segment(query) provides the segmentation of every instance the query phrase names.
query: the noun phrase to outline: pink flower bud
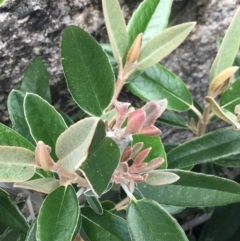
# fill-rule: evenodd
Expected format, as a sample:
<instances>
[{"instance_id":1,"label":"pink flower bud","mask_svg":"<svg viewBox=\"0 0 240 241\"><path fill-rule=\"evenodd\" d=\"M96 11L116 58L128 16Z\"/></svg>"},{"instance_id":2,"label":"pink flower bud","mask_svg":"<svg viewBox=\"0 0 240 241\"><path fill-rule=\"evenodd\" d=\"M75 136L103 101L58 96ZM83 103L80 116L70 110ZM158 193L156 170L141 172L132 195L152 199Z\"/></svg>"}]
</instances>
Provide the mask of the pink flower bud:
<instances>
[{"instance_id":1,"label":"pink flower bud","mask_svg":"<svg viewBox=\"0 0 240 241\"><path fill-rule=\"evenodd\" d=\"M136 134L140 132L144 124L146 119L146 115L144 111L140 109L138 109L128 114L128 121L127 126L125 130L125 135L130 134Z\"/></svg>"},{"instance_id":2,"label":"pink flower bud","mask_svg":"<svg viewBox=\"0 0 240 241\"><path fill-rule=\"evenodd\" d=\"M142 129L139 134L145 135L148 136L156 136L161 134L162 133L161 130L156 127L152 125L150 126L149 126L142 128Z\"/></svg>"},{"instance_id":3,"label":"pink flower bud","mask_svg":"<svg viewBox=\"0 0 240 241\"><path fill-rule=\"evenodd\" d=\"M130 104L128 103L121 103L116 101L118 100L115 100L114 103L114 105L116 109L116 123L114 127L114 128L119 129L120 129L127 116L128 110L128 108Z\"/></svg>"}]
</instances>

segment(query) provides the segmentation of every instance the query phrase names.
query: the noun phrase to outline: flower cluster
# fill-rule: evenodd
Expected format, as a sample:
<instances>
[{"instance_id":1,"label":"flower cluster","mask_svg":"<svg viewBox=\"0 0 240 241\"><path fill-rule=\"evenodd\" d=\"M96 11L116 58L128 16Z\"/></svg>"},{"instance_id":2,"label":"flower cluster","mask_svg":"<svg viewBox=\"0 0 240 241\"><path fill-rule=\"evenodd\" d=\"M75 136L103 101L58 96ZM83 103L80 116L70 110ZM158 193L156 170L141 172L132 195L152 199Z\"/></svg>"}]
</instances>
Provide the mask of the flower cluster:
<instances>
[{"instance_id":1,"label":"flower cluster","mask_svg":"<svg viewBox=\"0 0 240 241\"><path fill-rule=\"evenodd\" d=\"M154 126L156 119L163 113L167 106L167 101L168 100L164 99L159 101L152 101L148 102L140 109L135 110L134 108L129 108L130 103L122 103L115 101L114 104L116 111L116 121L114 126L107 133L108 136L115 140L119 147L121 152L121 154L132 140L132 135L138 134L142 134L148 136L155 136L161 134L161 130ZM126 119L127 123L125 127L124 126Z\"/></svg>"},{"instance_id":2,"label":"flower cluster","mask_svg":"<svg viewBox=\"0 0 240 241\"><path fill-rule=\"evenodd\" d=\"M133 147L127 147L123 153L119 164L114 173L112 177L113 182L117 184L124 182L128 187L131 192L134 192L135 182L137 183L145 181L148 175L147 172L151 171L157 168L164 163L164 159L160 157L154 159L147 163L143 162L148 155L151 150L151 147L141 151L142 147L143 147L143 143L139 142L140 143L136 143ZM129 166L129 164L130 160L134 160L133 161L132 165Z\"/></svg>"}]
</instances>

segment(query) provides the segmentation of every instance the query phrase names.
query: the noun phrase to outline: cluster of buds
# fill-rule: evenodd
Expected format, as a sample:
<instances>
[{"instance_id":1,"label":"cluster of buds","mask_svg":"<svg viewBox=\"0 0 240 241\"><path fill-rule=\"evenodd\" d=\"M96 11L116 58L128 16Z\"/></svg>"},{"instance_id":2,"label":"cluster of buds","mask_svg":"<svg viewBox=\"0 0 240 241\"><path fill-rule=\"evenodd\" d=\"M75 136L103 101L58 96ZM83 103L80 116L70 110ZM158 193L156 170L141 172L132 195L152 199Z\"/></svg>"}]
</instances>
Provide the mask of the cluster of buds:
<instances>
[{"instance_id":1,"label":"cluster of buds","mask_svg":"<svg viewBox=\"0 0 240 241\"><path fill-rule=\"evenodd\" d=\"M147 163L143 161L145 160L151 150L151 147L141 151L143 144L142 142L138 142L140 143L136 143L133 147L127 147L124 151L121 158L120 162L114 173L112 177L113 182L117 184L121 183L125 183L128 187L131 193L132 192L133 192L135 187L135 183L137 183L145 181L148 175L147 173L157 168L163 164L164 160L163 158L159 157L154 159ZM131 159L134 162L129 167L129 163Z\"/></svg>"},{"instance_id":2,"label":"cluster of buds","mask_svg":"<svg viewBox=\"0 0 240 241\"><path fill-rule=\"evenodd\" d=\"M155 136L161 134L161 130L154 126L156 119L163 113L167 106L167 101L168 100L164 99L159 101L152 101L148 102L140 109L135 110L134 108L129 108L130 103L122 103L115 101L114 104L116 111L116 121L114 126L107 133L108 136L115 140L119 147L121 152L121 154L132 140L132 135L138 134L142 134L148 136ZM128 121L125 127L123 127L126 120Z\"/></svg>"}]
</instances>

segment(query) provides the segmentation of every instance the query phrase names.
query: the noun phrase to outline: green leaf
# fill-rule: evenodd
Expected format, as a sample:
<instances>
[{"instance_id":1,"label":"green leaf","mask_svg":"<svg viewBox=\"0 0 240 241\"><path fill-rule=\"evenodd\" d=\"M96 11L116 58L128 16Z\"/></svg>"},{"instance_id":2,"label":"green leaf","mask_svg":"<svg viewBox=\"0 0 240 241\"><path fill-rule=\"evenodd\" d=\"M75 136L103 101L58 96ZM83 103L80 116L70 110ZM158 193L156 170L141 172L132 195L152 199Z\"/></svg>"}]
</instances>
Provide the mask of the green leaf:
<instances>
[{"instance_id":1,"label":"green leaf","mask_svg":"<svg viewBox=\"0 0 240 241\"><path fill-rule=\"evenodd\" d=\"M78 200L75 191L73 187L69 185L70 186L62 186L58 188L46 197L42 206L39 212L39 215L37 221L37 241L51 241L55 240L62 241L70 241L73 237L74 232L78 222L79 214L80 210L78 204Z\"/></svg>"},{"instance_id":2,"label":"green leaf","mask_svg":"<svg viewBox=\"0 0 240 241\"><path fill-rule=\"evenodd\" d=\"M240 78L234 82L228 89L229 90L225 91L221 97L220 102L220 106L225 109L229 110L229 111L234 113L234 109L236 105L240 104L240 96L239 92L240 86Z\"/></svg>"},{"instance_id":3,"label":"green leaf","mask_svg":"<svg viewBox=\"0 0 240 241\"><path fill-rule=\"evenodd\" d=\"M122 59L125 55L128 43L128 37L127 30L124 18L122 13L120 7L118 0L102 0L102 4L105 22L112 50L114 57L118 63L121 63Z\"/></svg>"},{"instance_id":4,"label":"green leaf","mask_svg":"<svg viewBox=\"0 0 240 241\"><path fill-rule=\"evenodd\" d=\"M61 133L67 129L67 126L62 117L55 109L55 108L46 101L39 96L34 94L29 94L29 93L25 96L24 103L24 110L27 122L29 126L32 135L36 142L39 141L43 141L47 145L48 145L52 148L51 155L54 160L57 160L57 157L55 153L55 145L58 137Z\"/></svg>"},{"instance_id":5,"label":"green leaf","mask_svg":"<svg viewBox=\"0 0 240 241\"><path fill-rule=\"evenodd\" d=\"M74 172L82 163L85 160L95 132L99 124L100 119L96 117L90 117L79 121L75 124L69 127L66 131L61 134L57 140L56 147L56 153L61 162L63 168L70 172ZM105 136L105 131L102 135Z\"/></svg>"},{"instance_id":6,"label":"green leaf","mask_svg":"<svg viewBox=\"0 0 240 241\"><path fill-rule=\"evenodd\" d=\"M172 2L174 2L171 0L146 0L142 2L134 13L130 20L128 24L129 42L129 46L131 45L139 33L143 33L143 44L144 44L151 38L155 35L160 32L167 27L168 23L168 19L171 11Z\"/></svg>"},{"instance_id":7,"label":"green leaf","mask_svg":"<svg viewBox=\"0 0 240 241\"><path fill-rule=\"evenodd\" d=\"M24 98L25 94L22 92L18 90L12 90L9 95L7 101L9 116L12 123L12 128L17 132L28 140L32 143L35 144L35 143L30 133L30 131L27 123L25 118L23 106Z\"/></svg>"},{"instance_id":8,"label":"green leaf","mask_svg":"<svg viewBox=\"0 0 240 241\"><path fill-rule=\"evenodd\" d=\"M137 65L138 69L142 69L143 70L148 68L154 65L168 55L181 44L191 31L192 30L196 23L194 22L188 22L190 23L186 23L174 26L163 31L156 35L147 42L143 47L141 51L139 56Z\"/></svg>"},{"instance_id":9,"label":"green leaf","mask_svg":"<svg viewBox=\"0 0 240 241\"><path fill-rule=\"evenodd\" d=\"M21 147L1 146L0 147L0 182L18 182L25 181L29 179L34 175L36 166L35 163L35 155L33 152Z\"/></svg>"},{"instance_id":10,"label":"green leaf","mask_svg":"<svg viewBox=\"0 0 240 241\"><path fill-rule=\"evenodd\" d=\"M170 184L176 182L179 178L179 176L173 173L169 172L162 172L157 170L153 170L153 171L148 172L148 175L145 181L147 184L152 185L158 185L156 186Z\"/></svg>"},{"instance_id":11,"label":"green leaf","mask_svg":"<svg viewBox=\"0 0 240 241\"><path fill-rule=\"evenodd\" d=\"M14 187L20 187L22 188L29 189L44 193L48 194L50 193L60 186L60 182L58 179L52 178L38 178L40 179L36 179L23 182L19 182L15 184L14 183Z\"/></svg>"},{"instance_id":12,"label":"green leaf","mask_svg":"<svg viewBox=\"0 0 240 241\"><path fill-rule=\"evenodd\" d=\"M89 208L83 208L82 211L82 225L85 232L90 239L91 240L117 241L131 241L127 227L126 221L118 216L115 215L107 211L103 211L103 214L101 215L96 214L94 211Z\"/></svg>"},{"instance_id":13,"label":"green leaf","mask_svg":"<svg viewBox=\"0 0 240 241\"><path fill-rule=\"evenodd\" d=\"M112 175L118 164L120 157L120 152L118 146L111 138L107 137L103 139L97 145L90 149L89 154L87 158L80 167L81 171L90 184L94 193L99 196L104 192L108 185L111 179Z\"/></svg>"},{"instance_id":14,"label":"green leaf","mask_svg":"<svg viewBox=\"0 0 240 241\"><path fill-rule=\"evenodd\" d=\"M200 137L197 137L175 148L167 154L169 168L181 168L190 166L198 164L216 160L240 153L239 144L240 146L240 132L235 131L231 128L223 128L212 132Z\"/></svg>"},{"instance_id":15,"label":"green leaf","mask_svg":"<svg viewBox=\"0 0 240 241\"><path fill-rule=\"evenodd\" d=\"M32 151L36 150L35 149L35 147L27 140L19 134L10 128L0 123L0 145L7 146L17 146L26 148Z\"/></svg>"},{"instance_id":16,"label":"green leaf","mask_svg":"<svg viewBox=\"0 0 240 241\"><path fill-rule=\"evenodd\" d=\"M111 104L114 93L114 75L111 66L107 57L100 45L85 31L75 26L68 26L63 33L61 50L62 52L62 62L64 71L68 86L73 98L82 109L90 115L101 116L106 108Z\"/></svg>"},{"instance_id":17,"label":"green leaf","mask_svg":"<svg viewBox=\"0 0 240 241\"><path fill-rule=\"evenodd\" d=\"M35 220L28 231L27 236L25 241L37 241L36 236L37 227L37 223Z\"/></svg>"},{"instance_id":18,"label":"green leaf","mask_svg":"<svg viewBox=\"0 0 240 241\"><path fill-rule=\"evenodd\" d=\"M103 213L103 209L101 205L101 203L94 193L93 194L92 190L88 190L90 191L87 191L84 193L86 197L86 199L89 205L96 213L101 215Z\"/></svg>"},{"instance_id":19,"label":"green leaf","mask_svg":"<svg viewBox=\"0 0 240 241\"><path fill-rule=\"evenodd\" d=\"M0 238L2 238L1 241L13 241L11 240L18 241L25 241L26 236L25 233L20 232L16 230L12 230L8 231L3 237Z\"/></svg>"},{"instance_id":20,"label":"green leaf","mask_svg":"<svg viewBox=\"0 0 240 241\"><path fill-rule=\"evenodd\" d=\"M24 93L28 92L37 94L50 103L51 103L51 98L49 82L49 78L47 70L43 62L40 57L35 57L30 64L27 69L24 75L20 88L20 90L24 92Z\"/></svg>"},{"instance_id":21,"label":"green leaf","mask_svg":"<svg viewBox=\"0 0 240 241\"><path fill-rule=\"evenodd\" d=\"M222 42L220 48L216 57L212 65L210 72L210 79L211 81L222 71L228 67L232 66L233 63L236 55L239 49L240 41L240 27L239 29L240 21L240 7L239 7L236 12L230 24Z\"/></svg>"},{"instance_id":22,"label":"green leaf","mask_svg":"<svg viewBox=\"0 0 240 241\"><path fill-rule=\"evenodd\" d=\"M182 128L187 129L188 127L188 126L185 120L179 115L178 115L172 111L168 110L165 110L162 114L157 120L158 121L162 123L164 123L171 126L175 126L179 128Z\"/></svg>"},{"instance_id":23,"label":"green leaf","mask_svg":"<svg viewBox=\"0 0 240 241\"><path fill-rule=\"evenodd\" d=\"M152 147L151 151L150 152L144 161L145 162L149 162L153 159L158 157L162 157L164 159L164 163L157 169L166 169L167 167L167 159L164 147L159 136L150 137L143 135L133 135L133 139L132 144L133 145L139 142L143 142L144 144L142 150Z\"/></svg>"},{"instance_id":24,"label":"green leaf","mask_svg":"<svg viewBox=\"0 0 240 241\"><path fill-rule=\"evenodd\" d=\"M161 204L171 205L181 207L191 207L204 206L208 207L213 206L218 206L232 203L240 201L240 185L233 181L226 179L210 175L203 174L180 170L170 170L172 169L166 171L168 171L176 174L181 178L177 181L170 185L156 186L151 186L144 183L138 184L138 189L140 190L144 197L153 199Z\"/></svg>"},{"instance_id":25,"label":"green leaf","mask_svg":"<svg viewBox=\"0 0 240 241\"><path fill-rule=\"evenodd\" d=\"M168 101L168 109L173 110L180 111L184 111L190 108L192 101L191 96L188 90L182 80L174 74L162 66L158 64L144 71L144 73L132 81L128 85L127 83L127 88L135 95L146 101L158 100L166 98Z\"/></svg>"},{"instance_id":26,"label":"green leaf","mask_svg":"<svg viewBox=\"0 0 240 241\"><path fill-rule=\"evenodd\" d=\"M29 226L26 219L25 218L22 213L17 206L11 199L9 195L7 195L4 197L0 196L0 223L1 223L9 227L26 233L29 227Z\"/></svg>"},{"instance_id":27,"label":"green leaf","mask_svg":"<svg viewBox=\"0 0 240 241\"><path fill-rule=\"evenodd\" d=\"M163 241L161 240L167 241L171 241L175 240L182 241L188 241L188 240L184 232L179 225L176 220L157 203L152 200L143 199L135 202L132 200L127 210L127 220L130 233L133 241Z\"/></svg>"},{"instance_id":28,"label":"green leaf","mask_svg":"<svg viewBox=\"0 0 240 241\"><path fill-rule=\"evenodd\" d=\"M240 155L235 155L231 156L227 158L220 159L214 162L218 165L226 167L240 167Z\"/></svg>"},{"instance_id":29,"label":"green leaf","mask_svg":"<svg viewBox=\"0 0 240 241\"><path fill-rule=\"evenodd\" d=\"M237 204L232 204L220 207L216 207L214 210L212 215L210 219L204 227L201 232L201 234L199 238L199 241L205 241L209 240L214 241L226 241L230 239L237 230L240 225L240 203L235 203Z\"/></svg>"}]
</instances>

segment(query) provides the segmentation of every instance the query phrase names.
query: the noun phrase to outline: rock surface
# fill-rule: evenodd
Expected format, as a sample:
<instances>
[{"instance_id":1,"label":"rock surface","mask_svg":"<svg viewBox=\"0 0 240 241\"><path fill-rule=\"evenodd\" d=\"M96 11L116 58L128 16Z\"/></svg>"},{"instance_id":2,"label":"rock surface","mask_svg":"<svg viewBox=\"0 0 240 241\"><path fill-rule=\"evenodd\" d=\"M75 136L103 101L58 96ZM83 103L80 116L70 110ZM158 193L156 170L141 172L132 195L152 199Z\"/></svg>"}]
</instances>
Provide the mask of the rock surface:
<instances>
[{"instance_id":1,"label":"rock surface","mask_svg":"<svg viewBox=\"0 0 240 241\"><path fill-rule=\"evenodd\" d=\"M60 107L64 104L60 101L66 97L65 83L61 65L60 50L61 35L65 26L73 24L82 27L93 35L97 40L102 42L107 40L100 0L61 0L57 1L43 0L10 0L8 5L0 9L0 122L9 124L9 120L6 109L6 102L7 96L12 88L18 88L21 79L25 69L31 60L36 56L41 56L46 65L50 75L52 93L55 106ZM180 76L187 85L195 98L203 104L203 98L207 92L208 76L211 64L216 54L216 40L218 36L223 36L227 28L236 9L240 4L240 0L201 0L195 1L180 0L174 1L173 8L173 15L180 13L177 20L177 24L188 21L197 21L197 25L187 40L181 46L162 62L167 67ZM138 4L138 0L121 0L120 2L127 20ZM177 139L186 139L185 132L177 132Z\"/></svg>"}]
</instances>

